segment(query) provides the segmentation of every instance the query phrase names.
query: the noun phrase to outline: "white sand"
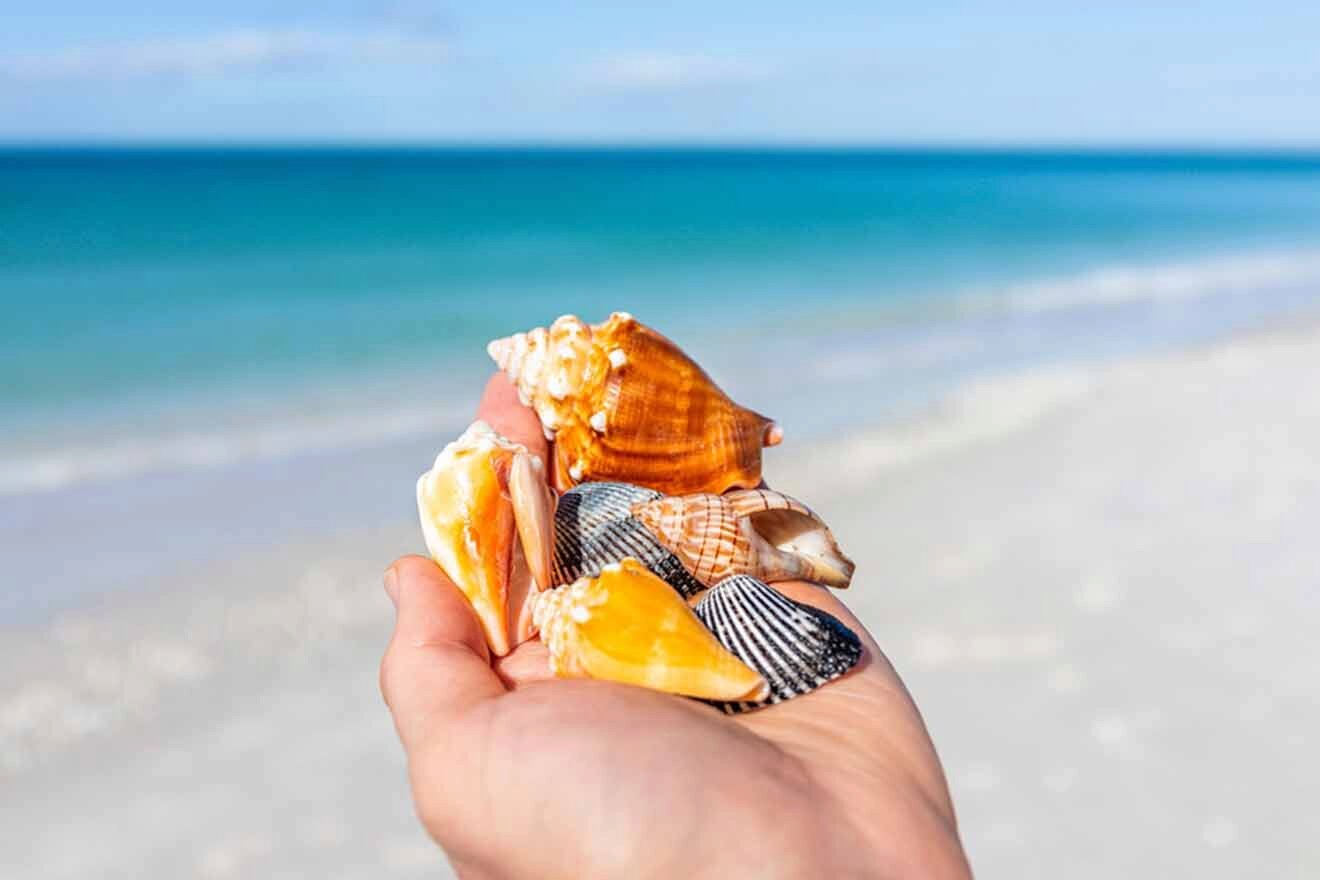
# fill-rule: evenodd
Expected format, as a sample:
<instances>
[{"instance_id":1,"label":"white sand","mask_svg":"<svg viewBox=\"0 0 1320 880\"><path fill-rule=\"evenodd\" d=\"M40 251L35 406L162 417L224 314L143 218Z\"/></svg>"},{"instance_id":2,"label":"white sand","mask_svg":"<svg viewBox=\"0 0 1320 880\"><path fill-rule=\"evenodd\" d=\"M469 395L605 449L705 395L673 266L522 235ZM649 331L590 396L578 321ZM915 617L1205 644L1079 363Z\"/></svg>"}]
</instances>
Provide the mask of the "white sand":
<instances>
[{"instance_id":1,"label":"white sand","mask_svg":"<svg viewBox=\"0 0 1320 880\"><path fill-rule=\"evenodd\" d=\"M1242 339L1208 350L1099 370L1035 376L973 388L925 421L790 454L791 445L772 454L771 481L808 499L826 515L861 566L850 599L904 674L924 711L948 768L967 846L980 878L1313 877L1320 874L1320 763L1310 751L1320 719L1320 612L1320 332L1298 331ZM413 822L398 749L376 689L376 665L391 619L377 576L391 556L420 546L414 524L397 526L208 570L178 572L157 593L61 618L52 629L3 634L5 661L0 671L0 877L443 877L442 859Z\"/></svg>"}]
</instances>

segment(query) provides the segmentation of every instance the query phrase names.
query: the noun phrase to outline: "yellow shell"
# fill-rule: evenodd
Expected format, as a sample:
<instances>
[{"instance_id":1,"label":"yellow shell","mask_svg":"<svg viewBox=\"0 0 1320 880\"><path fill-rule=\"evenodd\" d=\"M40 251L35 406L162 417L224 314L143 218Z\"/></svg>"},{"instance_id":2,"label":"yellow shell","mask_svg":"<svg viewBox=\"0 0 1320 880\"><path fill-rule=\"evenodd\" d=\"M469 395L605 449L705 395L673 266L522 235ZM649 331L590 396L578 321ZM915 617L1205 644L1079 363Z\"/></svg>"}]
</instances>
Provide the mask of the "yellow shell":
<instances>
[{"instance_id":1,"label":"yellow shell","mask_svg":"<svg viewBox=\"0 0 1320 880\"><path fill-rule=\"evenodd\" d=\"M827 525L806 506L784 494L764 489L735 490L724 495L700 494L659 498L632 505L631 514L671 552L695 578L709 587L732 575L747 574L765 581L806 580L837 588L848 587L855 564L843 554Z\"/></svg>"},{"instance_id":2,"label":"yellow shell","mask_svg":"<svg viewBox=\"0 0 1320 880\"><path fill-rule=\"evenodd\" d=\"M781 442L782 430L771 420L733 402L701 368L668 339L626 314L618 311L602 324L588 325L573 316L561 316L552 325L491 342L487 351L514 382L523 401L535 409L547 437L555 440L556 484L560 492L586 481L623 481L675 495L699 492L721 493L733 487L752 488L761 482L761 448Z\"/></svg>"},{"instance_id":3,"label":"yellow shell","mask_svg":"<svg viewBox=\"0 0 1320 880\"><path fill-rule=\"evenodd\" d=\"M523 447L502 437L482 421L474 422L460 438L442 449L432 468L420 477L416 486L419 515L429 553L472 604L493 653L500 657L533 634L529 603L533 580L542 586L549 585L550 547L544 540L528 546L532 553L524 554L519 532L531 539L545 534L553 515L553 499L545 485L542 462Z\"/></svg>"},{"instance_id":4,"label":"yellow shell","mask_svg":"<svg viewBox=\"0 0 1320 880\"><path fill-rule=\"evenodd\" d=\"M769 695L768 684L762 676L723 647L674 589L631 557L605 567L597 578L582 578L572 584L535 595L534 619L549 650L551 669L557 676L602 679L698 698L723 701L757 701Z\"/></svg>"}]
</instances>

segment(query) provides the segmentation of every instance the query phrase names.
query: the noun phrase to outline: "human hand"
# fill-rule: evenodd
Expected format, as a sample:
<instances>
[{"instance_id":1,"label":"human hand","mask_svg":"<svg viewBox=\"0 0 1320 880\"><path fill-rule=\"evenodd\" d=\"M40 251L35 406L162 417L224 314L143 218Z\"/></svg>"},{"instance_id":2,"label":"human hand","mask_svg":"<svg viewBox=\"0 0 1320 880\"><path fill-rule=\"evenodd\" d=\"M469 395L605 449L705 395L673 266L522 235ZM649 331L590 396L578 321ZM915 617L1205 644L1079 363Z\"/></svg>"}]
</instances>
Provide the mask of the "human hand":
<instances>
[{"instance_id":1,"label":"human hand","mask_svg":"<svg viewBox=\"0 0 1320 880\"><path fill-rule=\"evenodd\" d=\"M396 629L381 666L381 688L407 755L410 781L419 818L463 877L969 877L943 773L919 713L896 673L857 619L828 592L807 583L778 583L777 590L832 613L860 634L867 653L854 672L812 693L761 711L729 717L699 702L611 682L551 679L544 645L532 640L493 662L476 616L463 595L431 560L405 556L385 573L385 588L397 610ZM539 425L501 375L488 384L478 415L497 430L550 461Z\"/></svg>"}]
</instances>

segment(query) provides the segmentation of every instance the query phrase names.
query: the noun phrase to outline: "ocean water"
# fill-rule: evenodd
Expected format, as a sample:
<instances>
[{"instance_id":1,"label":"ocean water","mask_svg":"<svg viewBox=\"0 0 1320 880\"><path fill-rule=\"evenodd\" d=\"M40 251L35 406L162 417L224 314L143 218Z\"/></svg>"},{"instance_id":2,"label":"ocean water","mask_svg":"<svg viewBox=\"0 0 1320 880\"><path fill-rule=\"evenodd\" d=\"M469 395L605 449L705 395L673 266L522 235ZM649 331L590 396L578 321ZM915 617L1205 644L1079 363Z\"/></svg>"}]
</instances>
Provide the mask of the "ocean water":
<instances>
[{"instance_id":1,"label":"ocean water","mask_svg":"<svg viewBox=\"0 0 1320 880\"><path fill-rule=\"evenodd\" d=\"M185 559L217 558L243 547L408 511L410 482L389 482L425 467L425 457L467 418L488 365L484 341L573 312L591 320L626 309L680 341L739 399L780 419L793 441L910 415L976 377L1183 346L1320 305L1320 156L1158 153L472 149L410 150L9 149L0 152L0 543L13 559L14 585L0 591L0 618L62 605ZM69 546L71 527L92 533L78 545L94 575L52 587L48 560Z\"/></svg>"}]
</instances>

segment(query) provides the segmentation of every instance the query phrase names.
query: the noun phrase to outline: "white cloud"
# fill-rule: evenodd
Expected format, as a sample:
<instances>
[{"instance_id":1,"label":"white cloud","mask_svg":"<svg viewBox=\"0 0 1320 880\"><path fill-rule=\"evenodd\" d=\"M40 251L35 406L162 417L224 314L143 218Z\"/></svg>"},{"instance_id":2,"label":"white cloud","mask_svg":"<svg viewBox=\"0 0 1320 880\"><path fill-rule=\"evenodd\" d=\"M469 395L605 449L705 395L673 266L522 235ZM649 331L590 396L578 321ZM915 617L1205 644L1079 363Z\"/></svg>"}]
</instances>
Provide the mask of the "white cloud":
<instances>
[{"instance_id":1,"label":"white cloud","mask_svg":"<svg viewBox=\"0 0 1320 880\"><path fill-rule=\"evenodd\" d=\"M103 79L202 77L233 73L327 66L352 63L441 63L450 51L447 42L427 34L414 35L394 30L379 30L360 33L294 28L282 29L237 29L199 36L159 39L110 45L74 47L33 54L0 57L0 73L25 80L48 81Z\"/></svg>"},{"instance_id":2,"label":"white cloud","mask_svg":"<svg viewBox=\"0 0 1320 880\"><path fill-rule=\"evenodd\" d=\"M586 83L595 88L608 91L661 92L751 84L765 79L770 71L763 66L740 59L713 55L664 52L630 52L606 56L586 71Z\"/></svg>"}]
</instances>

